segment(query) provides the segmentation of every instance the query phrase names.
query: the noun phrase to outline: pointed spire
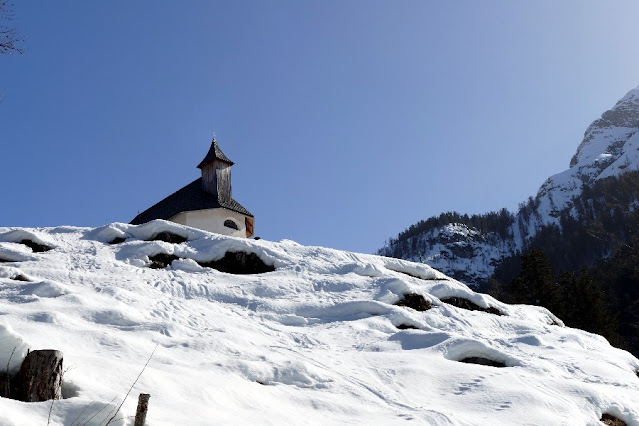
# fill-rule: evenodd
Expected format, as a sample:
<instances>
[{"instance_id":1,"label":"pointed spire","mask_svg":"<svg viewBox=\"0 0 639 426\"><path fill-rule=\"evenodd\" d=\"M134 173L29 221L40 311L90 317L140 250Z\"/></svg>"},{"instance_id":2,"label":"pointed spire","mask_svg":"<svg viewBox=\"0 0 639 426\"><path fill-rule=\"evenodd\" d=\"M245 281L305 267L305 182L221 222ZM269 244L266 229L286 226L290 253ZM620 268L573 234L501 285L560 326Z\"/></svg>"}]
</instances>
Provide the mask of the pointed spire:
<instances>
[{"instance_id":1,"label":"pointed spire","mask_svg":"<svg viewBox=\"0 0 639 426\"><path fill-rule=\"evenodd\" d=\"M201 169L206 165L211 162L215 160L222 161L228 163L231 167L234 163L226 157L219 147L216 138L214 134L211 144L211 146L207 154L200 164L197 167Z\"/></svg>"}]
</instances>

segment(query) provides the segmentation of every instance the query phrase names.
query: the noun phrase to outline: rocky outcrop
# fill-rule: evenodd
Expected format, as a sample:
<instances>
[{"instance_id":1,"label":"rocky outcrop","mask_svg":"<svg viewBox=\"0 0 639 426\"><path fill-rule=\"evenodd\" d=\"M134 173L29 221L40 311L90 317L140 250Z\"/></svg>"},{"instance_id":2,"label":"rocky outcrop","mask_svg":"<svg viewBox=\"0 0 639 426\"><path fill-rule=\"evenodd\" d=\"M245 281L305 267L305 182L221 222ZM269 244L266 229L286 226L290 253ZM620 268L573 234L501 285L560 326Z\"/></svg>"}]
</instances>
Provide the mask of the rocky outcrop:
<instances>
[{"instance_id":1,"label":"rocky outcrop","mask_svg":"<svg viewBox=\"0 0 639 426\"><path fill-rule=\"evenodd\" d=\"M586 220L574 202L584 191L584 187L591 187L599 180L639 170L639 87L627 93L613 108L605 112L588 127L568 169L550 177L542 184L536 196L521 204L514 216L508 218L502 212L470 217L453 213L445 214L455 218L454 222L442 223L441 218L432 218L415 225L389 241L378 253L379 254L423 262L467 284L485 284L493 274L497 265L504 259L526 250L531 240L544 228L555 226L561 228L561 219L569 215L576 220ZM501 220L490 221L487 227L481 218L499 216ZM628 212L635 208L630 204L621 208Z\"/></svg>"}]
</instances>

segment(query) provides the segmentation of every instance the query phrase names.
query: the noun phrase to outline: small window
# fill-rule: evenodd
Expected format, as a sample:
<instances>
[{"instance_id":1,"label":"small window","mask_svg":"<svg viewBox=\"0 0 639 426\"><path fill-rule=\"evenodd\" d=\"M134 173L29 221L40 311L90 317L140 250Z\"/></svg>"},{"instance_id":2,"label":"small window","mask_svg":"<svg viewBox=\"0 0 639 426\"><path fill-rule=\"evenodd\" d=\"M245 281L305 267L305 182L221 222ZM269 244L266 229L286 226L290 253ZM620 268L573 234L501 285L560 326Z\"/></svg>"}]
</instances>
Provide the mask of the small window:
<instances>
[{"instance_id":1,"label":"small window","mask_svg":"<svg viewBox=\"0 0 639 426\"><path fill-rule=\"evenodd\" d=\"M229 219L224 222L224 226L229 228L237 230L239 229L237 224L232 220Z\"/></svg>"}]
</instances>

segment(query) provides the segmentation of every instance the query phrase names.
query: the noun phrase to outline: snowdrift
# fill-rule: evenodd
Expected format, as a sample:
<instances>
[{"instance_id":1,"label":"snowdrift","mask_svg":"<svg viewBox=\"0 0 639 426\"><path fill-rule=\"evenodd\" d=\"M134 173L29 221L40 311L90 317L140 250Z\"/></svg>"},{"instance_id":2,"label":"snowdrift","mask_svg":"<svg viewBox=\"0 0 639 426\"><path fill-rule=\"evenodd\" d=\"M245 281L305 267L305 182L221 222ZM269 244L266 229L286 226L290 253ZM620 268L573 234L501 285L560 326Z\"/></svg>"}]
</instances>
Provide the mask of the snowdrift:
<instances>
[{"instance_id":1,"label":"snowdrift","mask_svg":"<svg viewBox=\"0 0 639 426\"><path fill-rule=\"evenodd\" d=\"M627 352L612 347L602 337L566 327L545 308L507 304L476 292L426 265L382 257L300 245L292 241L269 242L225 237L162 221L136 226L116 223L95 229L70 227L28 229L0 228L0 369L15 372L29 349L56 349L65 353L64 400L29 404L0 397L0 425L45 425L51 409L51 425L103 425L113 416L155 348L155 353L111 425L132 425L138 393L151 393L147 425L274 424L395 424L405 421L431 425L599 425L603 414L613 415L630 425L639 426L639 361ZM425 310L415 310L400 301L419 297ZM44 246L50 250L35 250L25 240ZM268 271L255 273L254 263Z\"/></svg>"}]
</instances>

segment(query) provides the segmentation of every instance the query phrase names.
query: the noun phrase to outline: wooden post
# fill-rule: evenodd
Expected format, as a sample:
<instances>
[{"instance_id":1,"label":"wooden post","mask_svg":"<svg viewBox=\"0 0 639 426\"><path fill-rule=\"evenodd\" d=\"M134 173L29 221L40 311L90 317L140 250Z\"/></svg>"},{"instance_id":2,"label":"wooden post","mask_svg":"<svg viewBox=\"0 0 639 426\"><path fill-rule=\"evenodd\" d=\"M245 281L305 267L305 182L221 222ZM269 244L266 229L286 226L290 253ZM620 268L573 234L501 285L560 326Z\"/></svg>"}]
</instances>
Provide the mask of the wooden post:
<instances>
[{"instance_id":1,"label":"wooden post","mask_svg":"<svg viewBox=\"0 0 639 426\"><path fill-rule=\"evenodd\" d=\"M137 409L134 424L134 426L144 426L147 412L148 408L148 403L150 396L150 394L141 393L139 396Z\"/></svg>"},{"instance_id":2,"label":"wooden post","mask_svg":"<svg viewBox=\"0 0 639 426\"><path fill-rule=\"evenodd\" d=\"M35 350L28 353L21 366L16 383L17 388L19 385L18 399L25 402L39 402L54 399L61 399L61 394L63 374L63 356L62 352L55 350Z\"/></svg>"}]
</instances>

